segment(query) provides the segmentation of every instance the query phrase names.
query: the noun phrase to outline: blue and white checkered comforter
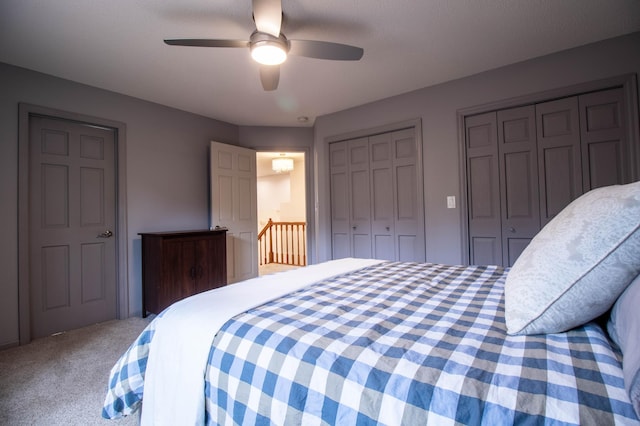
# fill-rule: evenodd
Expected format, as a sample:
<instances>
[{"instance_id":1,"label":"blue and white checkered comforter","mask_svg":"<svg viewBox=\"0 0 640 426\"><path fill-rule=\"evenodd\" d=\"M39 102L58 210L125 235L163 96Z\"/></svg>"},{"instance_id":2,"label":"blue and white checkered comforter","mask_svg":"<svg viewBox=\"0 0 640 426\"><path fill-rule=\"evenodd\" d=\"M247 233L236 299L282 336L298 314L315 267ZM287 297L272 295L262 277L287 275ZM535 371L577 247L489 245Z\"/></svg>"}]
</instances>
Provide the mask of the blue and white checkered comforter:
<instances>
[{"instance_id":1,"label":"blue and white checkered comforter","mask_svg":"<svg viewBox=\"0 0 640 426\"><path fill-rule=\"evenodd\" d=\"M205 375L206 417L207 424L488 424L565 424L602 425L639 423L625 393L619 354L613 350L601 328L592 323L565 333L534 336L507 336L504 320L504 269L491 266L468 267L393 262L376 265L324 281L251 310L226 323L214 339ZM122 359L120 371L115 367L104 412L106 417L114 417L140 402L135 391L144 375L144 349L153 333L149 329Z\"/></svg>"}]
</instances>

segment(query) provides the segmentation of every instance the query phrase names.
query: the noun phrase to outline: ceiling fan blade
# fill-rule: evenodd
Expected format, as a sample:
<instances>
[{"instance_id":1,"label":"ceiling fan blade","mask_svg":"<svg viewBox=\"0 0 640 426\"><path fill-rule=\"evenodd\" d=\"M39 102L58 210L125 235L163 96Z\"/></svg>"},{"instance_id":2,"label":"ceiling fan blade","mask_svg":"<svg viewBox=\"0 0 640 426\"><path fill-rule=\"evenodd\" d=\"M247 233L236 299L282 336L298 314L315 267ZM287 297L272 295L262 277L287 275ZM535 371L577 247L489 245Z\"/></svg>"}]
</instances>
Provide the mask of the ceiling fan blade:
<instances>
[{"instance_id":1,"label":"ceiling fan blade","mask_svg":"<svg viewBox=\"0 0 640 426\"><path fill-rule=\"evenodd\" d=\"M257 30L260 32L267 33L277 38L280 34L282 21L282 7L281 0L253 0L252 4L253 8L253 15Z\"/></svg>"},{"instance_id":2,"label":"ceiling fan blade","mask_svg":"<svg viewBox=\"0 0 640 426\"><path fill-rule=\"evenodd\" d=\"M290 49L288 53L292 55L309 57L318 59L341 60L355 61L361 59L364 53L363 49L358 47L342 44L323 41L305 40L289 40L290 44Z\"/></svg>"},{"instance_id":3,"label":"ceiling fan blade","mask_svg":"<svg viewBox=\"0 0 640 426\"><path fill-rule=\"evenodd\" d=\"M248 41L240 40L227 40L205 39L165 39L164 42L169 45L185 46L202 47L229 47L233 48L244 47L248 47L249 43Z\"/></svg>"},{"instance_id":4,"label":"ceiling fan blade","mask_svg":"<svg viewBox=\"0 0 640 426\"><path fill-rule=\"evenodd\" d=\"M272 91L277 89L279 81L280 71L280 65L260 65L260 77L262 85L265 91Z\"/></svg>"}]
</instances>

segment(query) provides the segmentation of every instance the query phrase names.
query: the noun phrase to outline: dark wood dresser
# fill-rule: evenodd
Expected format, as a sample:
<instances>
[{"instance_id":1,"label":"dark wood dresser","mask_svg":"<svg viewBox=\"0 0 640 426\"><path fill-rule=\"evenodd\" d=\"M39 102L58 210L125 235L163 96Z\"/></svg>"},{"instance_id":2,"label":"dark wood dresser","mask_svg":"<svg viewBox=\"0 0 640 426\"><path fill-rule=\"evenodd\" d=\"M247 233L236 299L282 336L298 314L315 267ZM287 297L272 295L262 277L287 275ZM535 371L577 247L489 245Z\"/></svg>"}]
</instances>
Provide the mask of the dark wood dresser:
<instances>
[{"instance_id":1,"label":"dark wood dresser","mask_svg":"<svg viewBox=\"0 0 640 426\"><path fill-rule=\"evenodd\" d=\"M142 298L143 302L142 313L144 318L149 313L158 314L172 303L197 293L226 285L227 281L226 240L226 229L216 230L140 233L142 240Z\"/></svg>"}]
</instances>

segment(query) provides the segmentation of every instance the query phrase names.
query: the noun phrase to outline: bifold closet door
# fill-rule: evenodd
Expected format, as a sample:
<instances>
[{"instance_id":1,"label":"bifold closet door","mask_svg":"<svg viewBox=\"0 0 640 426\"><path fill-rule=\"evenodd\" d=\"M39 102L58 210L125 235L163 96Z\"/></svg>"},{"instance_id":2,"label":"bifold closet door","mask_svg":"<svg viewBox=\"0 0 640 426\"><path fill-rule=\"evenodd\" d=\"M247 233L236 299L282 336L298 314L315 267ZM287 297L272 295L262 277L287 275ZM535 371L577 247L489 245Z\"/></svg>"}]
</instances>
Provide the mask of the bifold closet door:
<instances>
[{"instance_id":1,"label":"bifold closet door","mask_svg":"<svg viewBox=\"0 0 640 426\"><path fill-rule=\"evenodd\" d=\"M465 121L466 135L470 264L485 264L512 265L540 228L538 185L538 171L536 141L535 110L532 105L467 117Z\"/></svg>"},{"instance_id":2,"label":"bifold closet door","mask_svg":"<svg viewBox=\"0 0 640 426\"><path fill-rule=\"evenodd\" d=\"M370 178L369 147L368 137L359 139L348 141L348 165L349 169L348 194L350 211L351 245L351 256L358 258L372 258L371 219L371 201Z\"/></svg>"},{"instance_id":3,"label":"bifold closet door","mask_svg":"<svg viewBox=\"0 0 640 426\"><path fill-rule=\"evenodd\" d=\"M349 213L347 165L347 143L344 141L330 144L329 148L331 208L331 233L332 259L338 259L350 256L349 239Z\"/></svg>"},{"instance_id":4,"label":"bifold closet door","mask_svg":"<svg viewBox=\"0 0 640 426\"><path fill-rule=\"evenodd\" d=\"M330 169L332 255L334 259L346 257L372 258L388 260L425 261L424 216L422 180L419 164L420 159L414 127L356 139L331 143L329 147Z\"/></svg>"},{"instance_id":5,"label":"bifold closet door","mask_svg":"<svg viewBox=\"0 0 640 426\"><path fill-rule=\"evenodd\" d=\"M424 221L424 195L422 170L420 165L422 160L414 127L396 131L391 133L391 145L390 150L393 167L392 175L393 179L393 188L394 238L395 260L422 262L426 261Z\"/></svg>"},{"instance_id":6,"label":"bifold closet door","mask_svg":"<svg viewBox=\"0 0 640 426\"><path fill-rule=\"evenodd\" d=\"M584 191L604 186L627 183L632 181L629 159L632 155L627 139L625 117L624 96L621 88L579 95L581 147L583 168L582 178Z\"/></svg>"},{"instance_id":7,"label":"bifold closet door","mask_svg":"<svg viewBox=\"0 0 640 426\"><path fill-rule=\"evenodd\" d=\"M490 112L465 118L467 165L468 218L470 264L494 264L511 266L539 230L572 200L582 193L581 179L580 140L577 97L573 97L545 103Z\"/></svg>"},{"instance_id":8,"label":"bifold closet door","mask_svg":"<svg viewBox=\"0 0 640 426\"><path fill-rule=\"evenodd\" d=\"M582 171L578 101L578 97L570 97L557 100L536 104L537 144L539 172L540 211L541 227L545 225L573 200L582 194L583 190L582 181Z\"/></svg>"},{"instance_id":9,"label":"bifold closet door","mask_svg":"<svg viewBox=\"0 0 640 426\"><path fill-rule=\"evenodd\" d=\"M373 257L378 259L422 262L426 260L424 233L423 192L414 127L369 137L371 205L371 229Z\"/></svg>"},{"instance_id":10,"label":"bifold closet door","mask_svg":"<svg viewBox=\"0 0 640 426\"><path fill-rule=\"evenodd\" d=\"M369 152L368 137L330 144L331 215L332 231L332 254L334 259L348 257L371 258L371 200L369 184Z\"/></svg>"},{"instance_id":11,"label":"bifold closet door","mask_svg":"<svg viewBox=\"0 0 640 426\"><path fill-rule=\"evenodd\" d=\"M502 246L499 169L498 162L497 127L496 111L465 118L467 177L469 252L471 264L502 264Z\"/></svg>"},{"instance_id":12,"label":"bifold closet door","mask_svg":"<svg viewBox=\"0 0 640 426\"><path fill-rule=\"evenodd\" d=\"M373 257L377 259L396 260L394 218L394 193L392 147L391 132L369 137L370 159L371 216L371 230Z\"/></svg>"},{"instance_id":13,"label":"bifold closet door","mask_svg":"<svg viewBox=\"0 0 640 426\"><path fill-rule=\"evenodd\" d=\"M497 112L498 144L500 179L501 210L502 254L502 264L506 266L512 266L515 261L540 229L540 216L538 182L538 168L536 140L535 107L531 105Z\"/></svg>"},{"instance_id":14,"label":"bifold closet door","mask_svg":"<svg viewBox=\"0 0 640 426\"><path fill-rule=\"evenodd\" d=\"M634 153L628 142L624 92L619 87L520 107L512 108L465 117L469 247L470 263L512 265L537 232L570 203L585 192L603 186L628 183L633 180L632 164Z\"/></svg>"}]
</instances>

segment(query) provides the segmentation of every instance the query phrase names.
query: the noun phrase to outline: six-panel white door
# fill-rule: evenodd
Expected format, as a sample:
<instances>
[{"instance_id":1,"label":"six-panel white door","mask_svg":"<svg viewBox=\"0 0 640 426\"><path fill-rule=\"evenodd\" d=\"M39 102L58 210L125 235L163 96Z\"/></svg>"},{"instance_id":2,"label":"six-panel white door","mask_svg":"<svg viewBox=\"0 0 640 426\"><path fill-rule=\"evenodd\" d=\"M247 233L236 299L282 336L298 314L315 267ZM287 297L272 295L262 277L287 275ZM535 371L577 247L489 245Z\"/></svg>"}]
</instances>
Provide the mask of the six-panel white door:
<instances>
[{"instance_id":1,"label":"six-panel white door","mask_svg":"<svg viewBox=\"0 0 640 426\"><path fill-rule=\"evenodd\" d=\"M228 229L227 236L227 282L231 283L258 276L257 214L256 171L256 155L255 150L211 141L210 147L210 164L211 174L210 187L211 195L210 218L212 227L219 226Z\"/></svg>"}]
</instances>

